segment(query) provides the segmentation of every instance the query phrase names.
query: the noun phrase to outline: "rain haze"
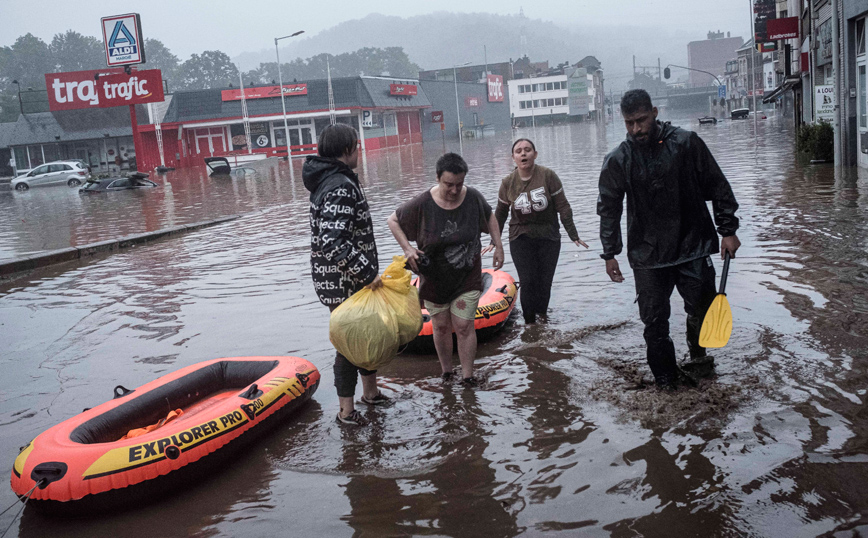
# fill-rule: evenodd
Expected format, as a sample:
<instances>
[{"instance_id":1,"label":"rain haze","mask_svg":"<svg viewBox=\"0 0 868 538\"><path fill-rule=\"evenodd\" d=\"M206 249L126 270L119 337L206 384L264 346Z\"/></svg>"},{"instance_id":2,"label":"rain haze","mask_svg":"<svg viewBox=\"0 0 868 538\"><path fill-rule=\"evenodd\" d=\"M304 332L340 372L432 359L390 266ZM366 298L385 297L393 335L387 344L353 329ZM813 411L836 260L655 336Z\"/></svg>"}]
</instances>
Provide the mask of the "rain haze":
<instances>
[{"instance_id":1,"label":"rain haze","mask_svg":"<svg viewBox=\"0 0 868 538\"><path fill-rule=\"evenodd\" d=\"M225 536L405 537L868 537L868 59L868 0L481 0L188 1L0 0L0 474L0 538L177 538Z\"/></svg>"},{"instance_id":2,"label":"rain haze","mask_svg":"<svg viewBox=\"0 0 868 538\"><path fill-rule=\"evenodd\" d=\"M412 36L389 39L374 25L375 32L367 33L368 17L374 14L392 17L387 27L412 26L412 19L431 14L448 12L467 16L452 20L455 25L482 13L515 17L522 11L531 26L534 22L553 23L563 33L558 37L568 45L571 39L581 44L581 55L593 54L601 59L611 82L618 85L631 75L630 53L647 53L636 59L639 64L656 64L656 58L662 55L664 64L685 62L687 42L704 39L708 31L730 32L734 36L748 36L750 29L750 6L742 0L725 0L713 2L620 0L614 3L583 1L550 1L530 2L484 0L470 3L457 0L430 2L379 1L369 2L340 1L329 3L328 9L314 9L309 5L269 0L256 2L256 9L233 9L233 4L198 0L184 2L181 10L177 2L158 0L146 2L132 1L112 8L103 3L83 2L73 10L61 1L3 2L0 19L0 46L10 46L20 36L29 33L49 43L55 34L69 30L99 38L99 18L134 11L141 15L144 37L159 40L182 60L206 50L219 50L229 55L245 70L255 67L260 62L273 61L273 39L301 30L306 33L292 42L283 41L281 48L287 59L312 56L324 52L335 54L351 51L337 34L317 41L317 35L341 23L359 22L342 27L342 33L354 34L353 46L401 46L408 52L409 58L423 69L443 67L451 58L478 63L484 62L481 39L474 39L478 29L467 28L464 42L450 38L441 60L414 53ZM488 46L489 60L498 61L519 57L521 49L517 18L513 27L512 48ZM526 51L533 60L561 61L568 58L547 58L549 50L535 50L533 31L529 29ZM619 52L609 55L606 50Z\"/></svg>"}]
</instances>

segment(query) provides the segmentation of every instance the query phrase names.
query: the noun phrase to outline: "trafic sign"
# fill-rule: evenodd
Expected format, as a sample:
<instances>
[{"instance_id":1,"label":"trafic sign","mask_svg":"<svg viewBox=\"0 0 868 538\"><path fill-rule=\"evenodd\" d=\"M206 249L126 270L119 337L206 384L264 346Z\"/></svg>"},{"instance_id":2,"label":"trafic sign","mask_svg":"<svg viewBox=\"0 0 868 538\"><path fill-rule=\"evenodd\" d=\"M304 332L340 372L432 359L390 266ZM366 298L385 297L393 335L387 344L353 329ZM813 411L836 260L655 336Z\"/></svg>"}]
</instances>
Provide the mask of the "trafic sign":
<instances>
[{"instance_id":1,"label":"trafic sign","mask_svg":"<svg viewBox=\"0 0 868 538\"><path fill-rule=\"evenodd\" d=\"M721 98L726 98L726 86L721 84L718 88L718 97Z\"/></svg>"}]
</instances>

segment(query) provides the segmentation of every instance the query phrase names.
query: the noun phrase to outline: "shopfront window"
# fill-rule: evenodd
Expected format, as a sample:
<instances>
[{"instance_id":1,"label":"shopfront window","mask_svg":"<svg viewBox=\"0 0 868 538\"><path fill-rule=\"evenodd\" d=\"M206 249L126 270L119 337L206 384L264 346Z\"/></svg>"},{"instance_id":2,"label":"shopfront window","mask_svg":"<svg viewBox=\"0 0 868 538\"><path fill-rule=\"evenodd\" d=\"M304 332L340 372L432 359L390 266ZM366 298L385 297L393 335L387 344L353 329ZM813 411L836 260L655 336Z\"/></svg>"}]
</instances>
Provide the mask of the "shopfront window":
<instances>
[{"instance_id":1,"label":"shopfront window","mask_svg":"<svg viewBox=\"0 0 868 538\"><path fill-rule=\"evenodd\" d=\"M23 170L30 169L27 153L25 147L15 147L14 150L15 165L18 170Z\"/></svg>"},{"instance_id":2,"label":"shopfront window","mask_svg":"<svg viewBox=\"0 0 868 538\"><path fill-rule=\"evenodd\" d=\"M41 146L37 145L35 146L28 146L28 152L29 154L31 167L35 167L40 165L44 163Z\"/></svg>"},{"instance_id":3,"label":"shopfront window","mask_svg":"<svg viewBox=\"0 0 868 538\"><path fill-rule=\"evenodd\" d=\"M247 150L247 139L243 124L230 124L230 134L233 150Z\"/></svg>"},{"instance_id":4,"label":"shopfront window","mask_svg":"<svg viewBox=\"0 0 868 538\"><path fill-rule=\"evenodd\" d=\"M860 128L868 128L868 111L866 111L866 105L868 105L868 91L866 91L866 65L863 63L858 66L859 105L859 124Z\"/></svg>"},{"instance_id":5,"label":"shopfront window","mask_svg":"<svg viewBox=\"0 0 868 538\"><path fill-rule=\"evenodd\" d=\"M865 18L856 21L856 47L857 55L864 55L866 51L865 36Z\"/></svg>"},{"instance_id":6,"label":"shopfront window","mask_svg":"<svg viewBox=\"0 0 868 538\"><path fill-rule=\"evenodd\" d=\"M46 162L50 162L60 160L60 158L57 145L51 144L53 145L44 145L43 149Z\"/></svg>"}]
</instances>

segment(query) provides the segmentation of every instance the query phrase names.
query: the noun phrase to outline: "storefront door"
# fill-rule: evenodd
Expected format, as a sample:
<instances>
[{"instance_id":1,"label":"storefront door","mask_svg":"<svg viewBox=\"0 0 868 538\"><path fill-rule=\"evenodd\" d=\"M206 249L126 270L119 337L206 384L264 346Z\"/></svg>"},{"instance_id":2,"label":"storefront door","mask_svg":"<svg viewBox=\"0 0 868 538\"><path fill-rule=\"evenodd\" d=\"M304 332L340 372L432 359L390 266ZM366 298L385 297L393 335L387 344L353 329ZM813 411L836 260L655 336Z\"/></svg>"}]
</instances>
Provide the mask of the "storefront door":
<instances>
[{"instance_id":1,"label":"storefront door","mask_svg":"<svg viewBox=\"0 0 868 538\"><path fill-rule=\"evenodd\" d=\"M196 151L200 154L207 154L211 155L218 154L222 154L226 152L226 147L223 127L212 127L210 128L196 129L195 133L196 145Z\"/></svg>"}]
</instances>

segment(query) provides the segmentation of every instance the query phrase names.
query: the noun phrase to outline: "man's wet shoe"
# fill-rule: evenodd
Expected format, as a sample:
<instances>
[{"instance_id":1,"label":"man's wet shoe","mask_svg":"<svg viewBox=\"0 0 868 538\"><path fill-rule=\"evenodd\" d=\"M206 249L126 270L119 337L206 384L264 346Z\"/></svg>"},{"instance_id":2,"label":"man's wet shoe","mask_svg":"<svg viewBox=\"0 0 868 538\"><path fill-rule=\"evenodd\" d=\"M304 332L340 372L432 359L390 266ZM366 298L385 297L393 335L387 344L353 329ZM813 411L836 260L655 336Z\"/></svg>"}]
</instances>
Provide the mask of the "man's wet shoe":
<instances>
[{"instance_id":1,"label":"man's wet shoe","mask_svg":"<svg viewBox=\"0 0 868 538\"><path fill-rule=\"evenodd\" d=\"M451 372L445 372L441 374L441 381L445 383L450 383L454 381L454 372L449 371Z\"/></svg>"},{"instance_id":2,"label":"man's wet shoe","mask_svg":"<svg viewBox=\"0 0 868 538\"><path fill-rule=\"evenodd\" d=\"M677 379L677 375L663 375L655 377L655 384L658 390L666 392L673 392L677 391L678 386Z\"/></svg>"},{"instance_id":3,"label":"man's wet shoe","mask_svg":"<svg viewBox=\"0 0 868 538\"><path fill-rule=\"evenodd\" d=\"M680 366L682 370L689 375L695 378L705 378L713 376L715 372L715 364L713 356L704 356L702 357L691 358Z\"/></svg>"},{"instance_id":4,"label":"man's wet shoe","mask_svg":"<svg viewBox=\"0 0 868 538\"><path fill-rule=\"evenodd\" d=\"M699 386L698 381L690 374L679 368L677 374L677 378L678 384L694 388Z\"/></svg>"}]
</instances>

